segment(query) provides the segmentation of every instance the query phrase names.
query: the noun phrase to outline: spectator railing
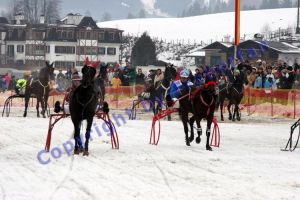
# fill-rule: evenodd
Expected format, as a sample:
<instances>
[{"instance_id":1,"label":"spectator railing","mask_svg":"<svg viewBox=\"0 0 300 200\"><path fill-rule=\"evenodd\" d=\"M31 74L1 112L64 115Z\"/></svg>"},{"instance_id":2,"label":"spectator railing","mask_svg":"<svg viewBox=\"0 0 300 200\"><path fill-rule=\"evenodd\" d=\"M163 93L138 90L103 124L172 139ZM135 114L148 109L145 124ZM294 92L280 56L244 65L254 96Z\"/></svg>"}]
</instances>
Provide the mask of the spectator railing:
<instances>
[{"instance_id":1,"label":"spectator railing","mask_svg":"<svg viewBox=\"0 0 300 200\"><path fill-rule=\"evenodd\" d=\"M274 90L270 89L260 89L246 88L244 92L244 97L240 106L241 111L247 115L257 116L282 117L293 118L295 119L300 117L300 90L292 89L294 90L284 90L278 89ZM111 109L122 109L131 108L133 100L137 99L137 96L144 91L143 86L122 86L118 88L106 87L106 94L105 99L109 104ZM62 101L65 94L54 91L53 90L50 94L48 104L53 107L56 101ZM6 92L0 94L0 105L3 106L5 101L9 96L13 94L12 92ZM20 99L13 102L12 107L24 107L24 100ZM35 99L29 105L35 107Z\"/></svg>"}]
</instances>

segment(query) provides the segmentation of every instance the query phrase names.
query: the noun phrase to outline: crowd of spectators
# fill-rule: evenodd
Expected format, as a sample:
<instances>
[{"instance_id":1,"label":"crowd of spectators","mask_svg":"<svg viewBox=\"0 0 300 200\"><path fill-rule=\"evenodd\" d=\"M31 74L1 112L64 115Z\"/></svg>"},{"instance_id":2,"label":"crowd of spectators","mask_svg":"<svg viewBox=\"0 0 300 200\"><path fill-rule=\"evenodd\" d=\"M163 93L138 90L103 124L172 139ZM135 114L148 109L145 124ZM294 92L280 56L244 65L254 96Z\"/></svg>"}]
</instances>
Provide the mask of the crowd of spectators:
<instances>
[{"instance_id":1,"label":"crowd of spectators","mask_svg":"<svg viewBox=\"0 0 300 200\"><path fill-rule=\"evenodd\" d=\"M235 69L238 69L244 73L247 85L247 87L257 88L274 89L300 89L300 68L297 63L293 66L289 66L285 63L279 60L277 63L271 64L261 60L257 60L254 64L247 61L241 62L237 60L236 67L231 68L226 66L217 65L213 67L208 67L204 65L197 67L194 72L191 71L189 79L197 86L204 83L204 78L207 73L215 73L220 85L231 80L227 75L231 73L233 74ZM114 88L118 88L122 86L144 85L146 80L150 81L155 86L163 80L165 79L170 80L179 80L179 74L183 67L177 67L171 64L166 64L164 70L159 69L155 69L144 71L139 67L132 67L128 61L125 66L120 66L119 64L111 65L100 65L100 72L102 68L107 71L105 82L106 86L111 86ZM60 69L56 77L56 90L62 92L72 85L72 78L74 75L78 76L78 73L75 68L69 68L64 72ZM17 82L16 78L7 73L3 76L0 76L0 91L13 90ZM34 76L35 72L31 75Z\"/></svg>"}]
</instances>

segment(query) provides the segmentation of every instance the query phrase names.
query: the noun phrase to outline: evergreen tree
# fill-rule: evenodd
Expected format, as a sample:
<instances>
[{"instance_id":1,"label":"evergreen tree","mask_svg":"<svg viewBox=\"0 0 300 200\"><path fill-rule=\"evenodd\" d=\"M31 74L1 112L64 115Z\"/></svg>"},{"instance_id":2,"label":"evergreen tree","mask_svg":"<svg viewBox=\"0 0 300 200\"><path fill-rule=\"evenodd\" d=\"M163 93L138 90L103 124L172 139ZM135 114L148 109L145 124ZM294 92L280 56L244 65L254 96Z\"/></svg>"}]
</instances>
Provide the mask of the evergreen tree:
<instances>
[{"instance_id":1,"label":"evergreen tree","mask_svg":"<svg viewBox=\"0 0 300 200\"><path fill-rule=\"evenodd\" d=\"M152 40L147 34L146 31L136 42L133 47L132 50L131 58L133 66L141 65L142 66L152 65L156 64L156 49L155 44Z\"/></svg>"}]
</instances>

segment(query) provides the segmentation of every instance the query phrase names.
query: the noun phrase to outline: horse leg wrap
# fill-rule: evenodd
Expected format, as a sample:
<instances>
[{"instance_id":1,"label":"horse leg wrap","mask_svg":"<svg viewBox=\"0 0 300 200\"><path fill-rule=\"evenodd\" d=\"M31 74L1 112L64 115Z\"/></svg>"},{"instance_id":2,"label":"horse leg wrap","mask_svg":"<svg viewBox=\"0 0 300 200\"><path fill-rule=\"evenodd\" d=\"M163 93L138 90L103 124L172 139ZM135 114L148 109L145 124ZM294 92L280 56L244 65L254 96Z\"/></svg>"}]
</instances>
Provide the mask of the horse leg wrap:
<instances>
[{"instance_id":1,"label":"horse leg wrap","mask_svg":"<svg viewBox=\"0 0 300 200\"><path fill-rule=\"evenodd\" d=\"M75 139L78 144L81 150L83 148L82 145L82 141L80 135L79 137L75 137Z\"/></svg>"},{"instance_id":2,"label":"horse leg wrap","mask_svg":"<svg viewBox=\"0 0 300 200\"><path fill-rule=\"evenodd\" d=\"M211 130L209 129L207 129L206 134L207 137L210 136Z\"/></svg>"}]
</instances>

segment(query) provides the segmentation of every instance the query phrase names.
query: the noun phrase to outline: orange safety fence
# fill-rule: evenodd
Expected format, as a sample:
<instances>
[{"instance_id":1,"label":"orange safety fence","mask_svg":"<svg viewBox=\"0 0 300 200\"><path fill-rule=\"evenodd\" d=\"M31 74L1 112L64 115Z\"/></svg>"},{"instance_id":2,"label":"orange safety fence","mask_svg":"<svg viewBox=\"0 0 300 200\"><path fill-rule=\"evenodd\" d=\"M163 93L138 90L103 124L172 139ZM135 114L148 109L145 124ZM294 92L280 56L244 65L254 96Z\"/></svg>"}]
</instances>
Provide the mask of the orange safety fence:
<instances>
[{"instance_id":1,"label":"orange safety fence","mask_svg":"<svg viewBox=\"0 0 300 200\"><path fill-rule=\"evenodd\" d=\"M244 93L244 97L242 101L242 108L246 109L248 115L254 114L274 117L278 117L299 118L300 116L300 90L289 90L275 89L277 90L269 89L262 89L246 88Z\"/></svg>"},{"instance_id":2,"label":"orange safety fence","mask_svg":"<svg viewBox=\"0 0 300 200\"><path fill-rule=\"evenodd\" d=\"M248 115L260 115L273 117L277 117L300 118L300 90L282 90L278 89L274 90L268 89L260 89L246 88L244 92L244 97L240 107L242 111ZM106 87L106 94L105 99L109 104L111 109L122 109L131 108L133 100L137 99L138 94L143 93L144 87L142 86L122 86L119 88ZM51 91L48 102L49 106L53 108L55 101L63 101L64 93L60 93L55 91ZM0 106L3 106L6 99L14 93L9 91L0 94ZM17 99L13 101L13 107L24 107L24 99ZM35 98L30 101L30 106L35 107L36 102Z\"/></svg>"}]
</instances>

